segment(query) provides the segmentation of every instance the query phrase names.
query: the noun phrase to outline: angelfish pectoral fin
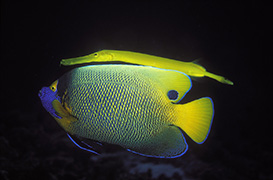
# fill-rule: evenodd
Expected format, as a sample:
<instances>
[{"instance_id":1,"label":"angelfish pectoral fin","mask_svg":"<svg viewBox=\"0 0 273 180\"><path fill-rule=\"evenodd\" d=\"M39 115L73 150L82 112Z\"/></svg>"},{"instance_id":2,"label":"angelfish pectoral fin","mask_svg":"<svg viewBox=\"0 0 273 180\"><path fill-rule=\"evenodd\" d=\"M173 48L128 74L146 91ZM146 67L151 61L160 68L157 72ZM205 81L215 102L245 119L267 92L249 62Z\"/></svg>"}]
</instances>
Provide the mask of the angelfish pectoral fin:
<instances>
[{"instance_id":1,"label":"angelfish pectoral fin","mask_svg":"<svg viewBox=\"0 0 273 180\"><path fill-rule=\"evenodd\" d=\"M56 117L54 117L56 121L60 124L60 126L64 128L64 130L71 133L70 130L70 125L73 121L74 122L78 120L70 114L62 105L59 100L55 100L52 102L52 106L56 113L60 118Z\"/></svg>"},{"instance_id":2,"label":"angelfish pectoral fin","mask_svg":"<svg viewBox=\"0 0 273 180\"><path fill-rule=\"evenodd\" d=\"M101 155L92 149L94 148L86 143L82 142L80 142L84 144L82 145L81 145L74 140L71 136L71 134L70 136L67 132L67 135L72 142L78 147L81 149L82 149L95 154L97 155ZM82 146L86 146L86 148L84 147Z\"/></svg>"},{"instance_id":3,"label":"angelfish pectoral fin","mask_svg":"<svg viewBox=\"0 0 273 180\"><path fill-rule=\"evenodd\" d=\"M53 108L58 115L62 118L71 116L69 112L67 112L67 109L66 111L59 100L54 100L52 103Z\"/></svg>"}]
</instances>

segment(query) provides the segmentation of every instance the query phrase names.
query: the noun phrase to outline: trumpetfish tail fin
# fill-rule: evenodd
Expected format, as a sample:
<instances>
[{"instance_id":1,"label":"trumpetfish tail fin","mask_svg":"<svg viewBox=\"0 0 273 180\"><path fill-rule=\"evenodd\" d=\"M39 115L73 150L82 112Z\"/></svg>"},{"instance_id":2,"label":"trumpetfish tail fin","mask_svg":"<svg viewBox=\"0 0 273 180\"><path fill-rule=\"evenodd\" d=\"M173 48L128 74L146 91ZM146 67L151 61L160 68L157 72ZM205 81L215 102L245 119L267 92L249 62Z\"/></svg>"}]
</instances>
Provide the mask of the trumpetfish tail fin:
<instances>
[{"instance_id":1,"label":"trumpetfish tail fin","mask_svg":"<svg viewBox=\"0 0 273 180\"><path fill-rule=\"evenodd\" d=\"M209 72L205 72L204 75L211 78L216 80L222 83L230 85L234 85L234 83L226 78L222 76L214 74Z\"/></svg>"}]
</instances>

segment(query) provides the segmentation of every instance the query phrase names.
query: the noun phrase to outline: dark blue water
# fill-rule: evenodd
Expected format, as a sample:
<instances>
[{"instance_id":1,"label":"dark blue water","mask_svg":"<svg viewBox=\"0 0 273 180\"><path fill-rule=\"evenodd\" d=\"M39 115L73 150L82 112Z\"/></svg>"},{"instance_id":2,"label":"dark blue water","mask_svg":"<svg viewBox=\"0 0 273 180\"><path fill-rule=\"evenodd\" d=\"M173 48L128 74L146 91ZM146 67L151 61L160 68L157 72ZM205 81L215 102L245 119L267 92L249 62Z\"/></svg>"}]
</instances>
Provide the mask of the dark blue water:
<instances>
[{"instance_id":1,"label":"dark blue water","mask_svg":"<svg viewBox=\"0 0 273 180\"><path fill-rule=\"evenodd\" d=\"M273 179L272 166L272 119L271 114L272 102L272 60L271 50L268 43L272 41L272 6L256 1L241 3L234 1L223 3L209 1L203 2L157 3L137 3L123 4L115 2L98 1L94 2L86 1L47 2L1 1L1 93L0 150L0 179L157 179ZM210 72L223 75L234 82L234 86L224 85L208 78L194 80L192 89L182 102L187 102L205 96L211 97L215 104L215 116L210 135L205 143L201 145L196 144L186 137L189 144L189 151L178 159L156 159L139 156L118 148L108 147L100 157L81 150L74 145L55 121L43 108L38 97L38 93L42 86L49 85L61 75L71 69L71 67L59 67L60 59L85 55L103 49L113 49L134 51L187 61L202 58L199 62Z\"/></svg>"}]
</instances>

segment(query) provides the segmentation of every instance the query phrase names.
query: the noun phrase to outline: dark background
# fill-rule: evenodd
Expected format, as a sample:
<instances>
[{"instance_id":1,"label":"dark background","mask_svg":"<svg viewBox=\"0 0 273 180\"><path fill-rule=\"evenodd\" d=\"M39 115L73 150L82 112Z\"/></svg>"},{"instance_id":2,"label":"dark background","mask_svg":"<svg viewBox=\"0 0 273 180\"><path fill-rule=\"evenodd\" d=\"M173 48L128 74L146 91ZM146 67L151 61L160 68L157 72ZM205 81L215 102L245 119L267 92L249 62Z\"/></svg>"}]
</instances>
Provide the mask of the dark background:
<instances>
[{"instance_id":1,"label":"dark background","mask_svg":"<svg viewBox=\"0 0 273 180\"><path fill-rule=\"evenodd\" d=\"M53 1L36 1L30 2L1 0L1 83L0 159L0 179L161 179L273 179L272 166L272 64L272 6L270 2L254 0L250 1L182 1L131 1L125 4L120 1ZM194 79L192 89L181 103L209 95L215 102L215 116L210 135L204 144L198 146L187 137L189 148L188 152L180 158L172 159L156 159L143 157L118 149L108 149L102 156L96 156L79 149L67 138L65 133L43 108L37 95L42 86L47 86L71 68L58 66L61 59L86 55L102 49L128 50L145 53L186 61L202 58L199 62L209 71L226 77L234 82L234 86L224 85L208 78Z\"/></svg>"}]
</instances>

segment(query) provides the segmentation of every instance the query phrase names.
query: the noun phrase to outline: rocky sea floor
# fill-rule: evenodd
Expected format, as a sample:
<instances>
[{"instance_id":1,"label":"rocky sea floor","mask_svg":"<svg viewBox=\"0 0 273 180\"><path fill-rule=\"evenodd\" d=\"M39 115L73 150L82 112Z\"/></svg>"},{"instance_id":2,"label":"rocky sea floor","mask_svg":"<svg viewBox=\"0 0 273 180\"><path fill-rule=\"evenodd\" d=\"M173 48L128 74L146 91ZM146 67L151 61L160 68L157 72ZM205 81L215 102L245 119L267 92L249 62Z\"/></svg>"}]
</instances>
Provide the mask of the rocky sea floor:
<instances>
[{"instance_id":1,"label":"rocky sea floor","mask_svg":"<svg viewBox=\"0 0 273 180\"><path fill-rule=\"evenodd\" d=\"M80 149L71 142L64 132L53 119L45 111L37 112L23 112L14 110L8 113L1 113L3 118L0 125L1 130L0 143L0 173L1 179L7 180L12 179L20 180L29 179L47 179L57 180L60 179L76 179L80 180L95 179L126 179L130 180L149 179L153 180L160 179L210 179L273 179L272 166L272 151L264 151L262 154L250 155L246 151L243 156L239 153L243 147L238 146L238 152L234 152L230 149L226 149L223 143L219 142L217 139L207 145L194 145L194 143L190 143L188 152L180 158L170 159L166 159L148 158L134 154L120 148L107 149L100 155L95 155Z\"/></svg>"}]
</instances>

